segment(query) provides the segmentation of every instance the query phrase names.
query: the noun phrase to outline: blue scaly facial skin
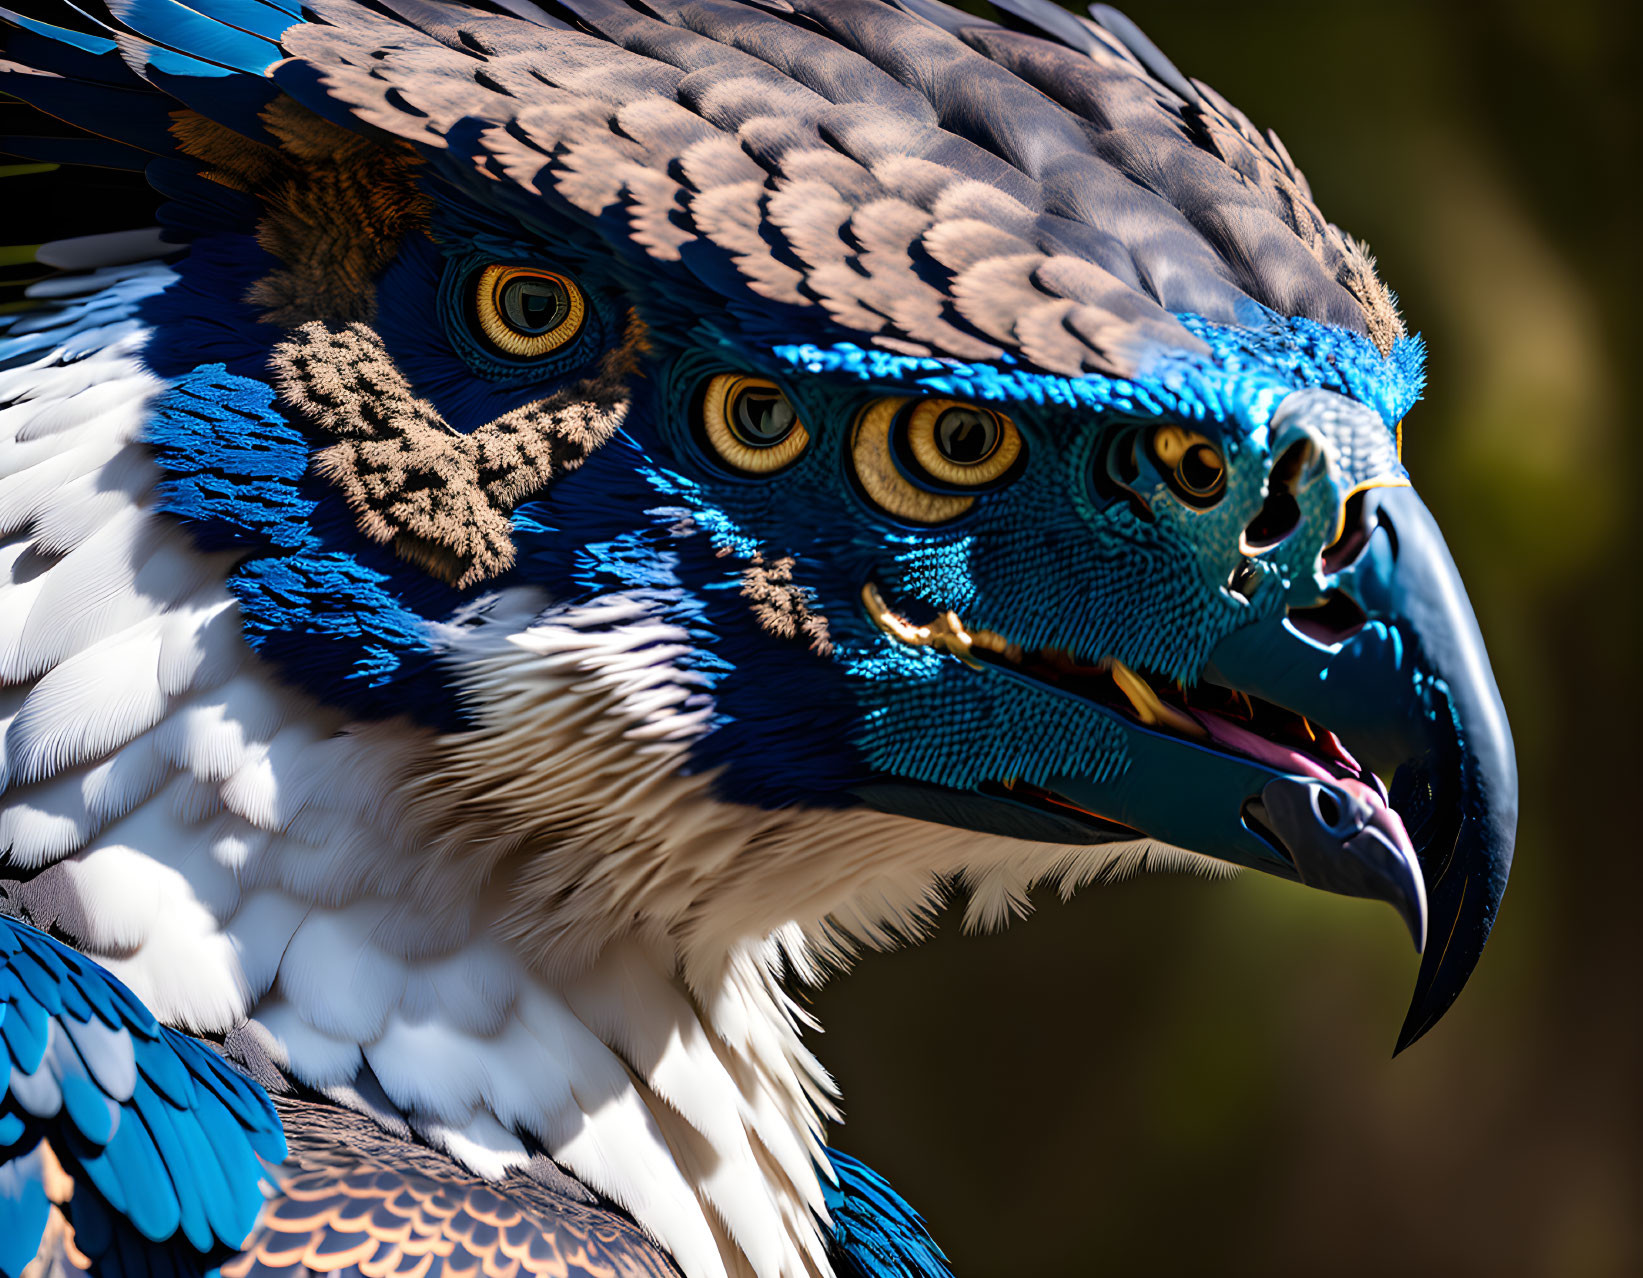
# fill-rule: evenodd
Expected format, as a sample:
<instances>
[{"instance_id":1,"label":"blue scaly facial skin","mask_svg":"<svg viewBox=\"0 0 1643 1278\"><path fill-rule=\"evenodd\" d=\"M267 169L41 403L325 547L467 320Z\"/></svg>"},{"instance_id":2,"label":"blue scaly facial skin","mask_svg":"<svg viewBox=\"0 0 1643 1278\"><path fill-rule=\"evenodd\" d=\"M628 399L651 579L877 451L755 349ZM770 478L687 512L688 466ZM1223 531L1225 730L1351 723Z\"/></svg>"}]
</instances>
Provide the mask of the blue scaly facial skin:
<instances>
[{"instance_id":1,"label":"blue scaly facial skin","mask_svg":"<svg viewBox=\"0 0 1643 1278\"><path fill-rule=\"evenodd\" d=\"M641 592L693 637L695 670L715 707L715 728L695 746L696 766L718 768L725 798L763 805L852 803L851 788L885 776L967 791L989 780L1119 776L1131 763L1117 716L990 668L978 671L933 648L908 647L883 633L862 608L862 586L876 584L894 611L918 625L947 610L1028 649L1061 651L1082 664L1112 657L1159 678L1195 682L1214 646L1230 632L1318 594L1316 551L1330 539L1347 483L1398 478L1390 429L1420 392L1421 348L1408 340L1384 358L1359 335L1258 312L1246 331L1186 319L1210 354L1160 356L1140 380L1050 377L1019 366L969 366L741 331L675 314L644 313L650 336L623 431L583 466L513 512L517 562L507 575L460 593L363 539L338 494L307 471L315 439L267 386L267 349L280 337L237 300L268 262L240 236L196 244L178 283L150 308L176 381L150 433L168 477L166 503L208 546L247 553L231 579L249 641L290 680L370 718L409 713L443 729L468 721L437 660L452 627L473 624L498 588L540 586L563 608L611 591ZM599 260L558 246L553 253L450 207L428 237L410 236L379 282L376 329L401 371L456 429L466 431L589 375L625 326L633 282L602 277ZM1012 478L950 524L910 525L879 510L851 477L851 427L862 407L883 396L944 396L998 408L1019 426L1025 453ZM1287 394L1318 385L1368 403L1388 425L1379 475L1332 476L1304 492L1298 531L1255 562L1239 596L1227 584L1242 559L1238 536L1260 508L1274 453L1270 425ZM536 262L573 275L590 299L590 318L578 340L549 361L523 368L484 355L457 300L471 272L486 261ZM701 385L716 372L768 375L790 395L812 440L789 468L760 478L732 474L711 454L692 415ZM1226 494L1207 510L1184 505L1145 458L1131 487L1152 518L1094 480L1111 433L1178 421L1217 443L1227 460ZM794 578L829 624L830 653L761 629L740 589L753 555L795 559Z\"/></svg>"},{"instance_id":2,"label":"blue scaly facial skin","mask_svg":"<svg viewBox=\"0 0 1643 1278\"><path fill-rule=\"evenodd\" d=\"M866 773L970 790L984 781L1017 778L1037 784L1054 775L1115 776L1130 763L1117 718L990 668L977 671L932 648L911 648L885 635L862 609L861 586L876 583L894 610L917 624L947 610L1026 648L1060 650L1083 664L1110 657L1168 678L1194 682L1210 651L1227 634L1319 592L1316 553L1331 537L1346 485L1395 474L1330 477L1304 491L1297 531L1261 560L1246 600L1226 587L1240 560L1239 534L1260 509L1273 451L1268 429L1275 408L1296 384L1294 371L1253 364L1171 366L1152 387L884 357L851 348L780 347L767 357L704 355L698 345L678 350L654 378L641 446L669 462L650 471L662 492L688 505L720 550L796 556L796 575L829 620L834 653L814 660L850 690L858 715L845 743ZM949 524L922 527L899 522L876 507L850 478L851 425L864 406L883 396L941 395L994 405L1009 414L1023 434L1025 459L1011 481ZM685 407L711 374L749 371L771 376L787 391L812 437L805 455L773 477L734 477L713 464ZM1100 448L1115 429L1181 420L1219 444L1228 462L1227 492L1206 511L1181 502L1147 461L1134 485L1153 518L1144 520L1126 499L1103 496L1093 478ZM703 758L727 764L726 793L777 797L802 790L805 781L766 755L737 752L732 731L702 743ZM1399 376L1406 366L1343 334L1299 334L1276 323L1269 338L1282 355L1325 335L1364 362L1363 375ZM741 691L768 702L774 686L757 663L728 676L718 695L732 709ZM791 736L813 736L819 696L789 706ZM1418 390L1413 384L1389 391L1388 406L1399 412ZM1379 466L1397 465L1390 427Z\"/></svg>"}]
</instances>

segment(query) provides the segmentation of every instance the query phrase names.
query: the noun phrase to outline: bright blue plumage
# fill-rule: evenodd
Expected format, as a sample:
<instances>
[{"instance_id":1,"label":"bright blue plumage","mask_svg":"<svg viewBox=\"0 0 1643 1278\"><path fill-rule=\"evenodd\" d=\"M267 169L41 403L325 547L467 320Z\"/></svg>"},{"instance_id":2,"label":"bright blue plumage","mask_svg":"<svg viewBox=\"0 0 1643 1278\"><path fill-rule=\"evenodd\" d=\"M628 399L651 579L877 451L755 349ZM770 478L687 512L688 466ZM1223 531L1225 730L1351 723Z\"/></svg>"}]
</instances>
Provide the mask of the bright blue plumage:
<instances>
[{"instance_id":1,"label":"bright blue plumage","mask_svg":"<svg viewBox=\"0 0 1643 1278\"><path fill-rule=\"evenodd\" d=\"M947 1258L931 1237L921 1216L902 1199L881 1176L854 1158L831 1149L826 1154L838 1181L825 1187L827 1207L833 1222L833 1247L840 1260L840 1278L952 1278Z\"/></svg>"},{"instance_id":2,"label":"bright blue plumage","mask_svg":"<svg viewBox=\"0 0 1643 1278\"><path fill-rule=\"evenodd\" d=\"M200 1269L228 1254L247 1234L261 1205L259 1158L278 1163L286 1154L278 1120L264 1094L198 1042L158 1024L131 992L82 956L26 925L0 915L0 1080L10 1080L0 1092L0 1226L0 1273L16 1278L35 1253L46 1218L42 1141L80 1185L67 1209L81 1249L96 1261L125 1246L128 1227L150 1243L173 1244Z\"/></svg>"},{"instance_id":3,"label":"bright blue plumage","mask_svg":"<svg viewBox=\"0 0 1643 1278\"><path fill-rule=\"evenodd\" d=\"M216 11L209 15L170 0L110 0L109 11L129 28L157 42L229 70L258 75L280 57L280 47L232 24L235 19L266 27L274 15L259 4L205 6ZM279 31L291 25L292 17L287 15ZM175 66L166 68L176 75L180 70Z\"/></svg>"},{"instance_id":4,"label":"bright blue plumage","mask_svg":"<svg viewBox=\"0 0 1643 1278\"><path fill-rule=\"evenodd\" d=\"M423 577L410 575L390 557L338 533L339 514L323 512L324 490L302 480L308 467L308 445L274 408L274 392L266 384L230 374L222 364L209 364L178 380L158 406L149 437L158 460L169 476L162 505L195 531L203 548L250 552L230 579L251 646L331 701L377 717L401 713L409 704L421 718L443 726L457 726L462 720L439 676L426 630L430 618L448 615L458 603L454 593Z\"/></svg>"}]
</instances>

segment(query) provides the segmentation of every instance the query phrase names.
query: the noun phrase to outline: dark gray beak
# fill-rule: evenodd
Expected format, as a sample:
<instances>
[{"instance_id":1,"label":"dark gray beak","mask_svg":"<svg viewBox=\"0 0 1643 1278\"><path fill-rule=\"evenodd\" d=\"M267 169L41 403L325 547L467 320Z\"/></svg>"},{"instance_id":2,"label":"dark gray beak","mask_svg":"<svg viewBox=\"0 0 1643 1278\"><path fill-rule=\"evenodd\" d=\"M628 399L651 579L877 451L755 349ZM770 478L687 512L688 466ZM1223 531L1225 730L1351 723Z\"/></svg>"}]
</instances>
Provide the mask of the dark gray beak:
<instances>
[{"instance_id":1,"label":"dark gray beak","mask_svg":"<svg viewBox=\"0 0 1643 1278\"><path fill-rule=\"evenodd\" d=\"M1408 833L1366 819L1339 786L1289 778L1266 785L1255 817L1277 836L1302 880L1330 890L1391 900L1420 942L1423 914L1429 940L1397 1049L1402 1051L1433 1026L1459 995L1483 950L1505 890L1517 823L1517 776L1511 734L1478 627L1452 558L1430 512L1409 487L1378 487L1357 494L1348 509L1347 527L1332 550L1331 589L1325 603L1245 628L1221 642L1206 677L1278 704L1332 728L1369 770L1390 780L1390 807Z\"/></svg>"},{"instance_id":2,"label":"dark gray beak","mask_svg":"<svg viewBox=\"0 0 1643 1278\"><path fill-rule=\"evenodd\" d=\"M1423 876L1417 854L1397 813L1370 801L1343 784L1311 778L1279 777L1265 785L1260 800L1251 803L1245 817L1266 827L1289 854L1302 884L1344 895L1386 901L1396 909L1408 927L1417 952L1424 952L1427 939L1428 909Z\"/></svg>"}]
</instances>

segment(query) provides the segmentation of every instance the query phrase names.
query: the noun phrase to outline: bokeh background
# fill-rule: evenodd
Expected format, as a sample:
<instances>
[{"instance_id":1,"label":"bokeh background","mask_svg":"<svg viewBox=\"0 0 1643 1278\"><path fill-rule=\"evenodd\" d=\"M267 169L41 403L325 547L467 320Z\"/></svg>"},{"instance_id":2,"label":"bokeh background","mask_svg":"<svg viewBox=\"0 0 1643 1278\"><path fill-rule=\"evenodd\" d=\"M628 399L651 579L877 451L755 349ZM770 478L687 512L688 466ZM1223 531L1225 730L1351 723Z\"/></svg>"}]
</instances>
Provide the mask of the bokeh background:
<instances>
[{"instance_id":1,"label":"bokeh background","mask_svg":"<svg viewBox=\"0 0 1643 1278\"><path fill-rule=\"evenodd\" d=\"M868 957L813 999L827 1032L815 1045L843 1088L848 1121L834 1141L878 1168L917 1206L966 1278L1114 1275L1643 1275L1643 850L1639 842L1638 493L1643 474L1634 372L1638 363L1638 58L1632 5L1619 0L1334 4L1289 0L1131 0L1123 6L1186 73L1206 80L1288 144L1329 218L1371 244L1410 324L1430 343L1430 391L1405 424L1406 458L1466 577L1514 726L1523 784L1518 859L1493 939L1468 989L1438 1029L1396 1061L1389 1056L1418 965L1393 911L1247 875L1229 884L1159 876L1085 891L1068 904L1042 893L1035 916L996 936L964 937L954 910L922 948Z\"/></svg>"}]
</instances>

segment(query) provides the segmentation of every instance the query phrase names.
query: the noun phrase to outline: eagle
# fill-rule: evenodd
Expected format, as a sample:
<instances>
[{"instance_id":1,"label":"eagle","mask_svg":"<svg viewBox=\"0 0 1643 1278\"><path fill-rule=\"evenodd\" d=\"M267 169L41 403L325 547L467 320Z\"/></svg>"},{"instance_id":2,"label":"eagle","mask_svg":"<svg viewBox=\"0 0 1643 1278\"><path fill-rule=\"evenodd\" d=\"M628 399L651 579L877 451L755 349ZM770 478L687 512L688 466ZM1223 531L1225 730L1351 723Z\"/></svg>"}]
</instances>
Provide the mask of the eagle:
<instances>
[{"instance_id":1,"label":"eagle","mask_svg":"<svg viewBox=\"0 0 1643 1278\"><path fill-rule=\"evenodd\" d=\"M0 89L39 114L2 143L17 172L127 170L147 179L156 224L28 246L35 273L0 316L0 1274L172 1276L940 1278L950 1265L917 1213L871 1169L828 1147L837 1091L807 1043L805 992L861 950L915 939L951 897L974 928L1004 925L1042 882L1069 890L1136 870L1257 871L1394 907L1423 957L1399 1050L1441 1018L1477 963L1506 887L1517 813L1510 729L1456 565L1402 463L1402 422L1422 394L1425 355L1365 247L1325 219L1281 141L1172 63L1118 10L999 0L990 19L924 0L53 0L9 11Z\"/></svg>"}]
</instances>

